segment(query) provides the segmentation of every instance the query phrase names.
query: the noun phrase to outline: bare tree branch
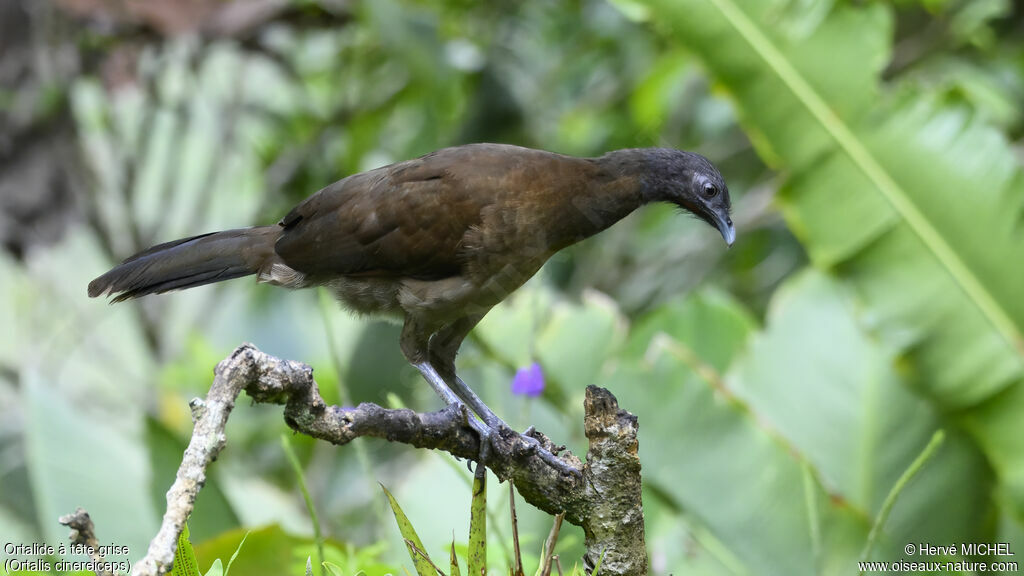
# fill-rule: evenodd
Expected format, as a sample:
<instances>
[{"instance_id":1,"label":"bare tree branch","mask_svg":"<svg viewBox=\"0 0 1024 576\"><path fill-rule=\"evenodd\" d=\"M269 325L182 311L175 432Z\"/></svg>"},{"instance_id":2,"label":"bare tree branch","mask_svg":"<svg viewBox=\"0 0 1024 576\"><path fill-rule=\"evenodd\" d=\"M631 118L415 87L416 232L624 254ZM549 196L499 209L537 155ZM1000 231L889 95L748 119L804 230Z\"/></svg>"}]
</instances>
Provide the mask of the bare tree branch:
<instances>
[{"instance_id":1,"label":"bare tree branch","mask_svg":"<svg viewBox=\"0 0 1024 576\"><path fill-rule=\"evenodd\" d=\"M638 455L638 422L635 416L619 408L615 397L605 389L589 386L585 401L585 432L590 444L587 456L591 494L588 520L583 523L587 552L584 557L584 565L589 574L600 561L600 574L647 574L647 562L641 492L640 462Z\"/></svg>"},{"instance_id":2,"label":"bare tree branch","mask_svg":"<svg viewBox=\"0 0 1024 576\"><path fill-rule=\"evenodd\" d=\"M191 404L195 429L175 480L167 495L168 509L144 559L136 566L135 575L162 575L170 571L179 534L192 511L197 494L207 479L207 470L226 443L225 426L239 394L244 390L257 402L283 405L285 422L295 431L342 446L361 436L372 436L423 448L443 450L463 459L477 460L481 452L478 436L468 424L469 414L463 406L449 406L437 412L419 413L406 409L387 409L366 402L352 409L326 405L307 365L266 355L250 344L243 344L215 368L215 379L205 400L194 399ZM496 433L484 462L501 480L511 479L525 501L552 514L565 513L565 519L584 528L588 550L585 560L591 566L603 553L602 574L646 574L646 567L635 417L618 409L616 399L606 390L592 386L587 389L585 424L590 447L586 466L569 452L559 457L582 473L578 475L563 475L544 462L516 432L504 428ZM544 435L533 434L547 450L557 449Z\"/></svg>"},{"instance_id":3,"label":"bare tree branch","mask_svg":"<svg viewBox=\"0 0 1024 576\"><path fill-rule=\"evenodd\" d=\"M90 558L97 567L96 575L101 576L113 576L113 572L105 568L106 563L104 558L99 552L101 546L95 534L93 523L88 513L80 507L75 512L60 517L58 522L71 529L69 538L72 544L84 546L89 552Z\"/></svg>"}]
</instances>

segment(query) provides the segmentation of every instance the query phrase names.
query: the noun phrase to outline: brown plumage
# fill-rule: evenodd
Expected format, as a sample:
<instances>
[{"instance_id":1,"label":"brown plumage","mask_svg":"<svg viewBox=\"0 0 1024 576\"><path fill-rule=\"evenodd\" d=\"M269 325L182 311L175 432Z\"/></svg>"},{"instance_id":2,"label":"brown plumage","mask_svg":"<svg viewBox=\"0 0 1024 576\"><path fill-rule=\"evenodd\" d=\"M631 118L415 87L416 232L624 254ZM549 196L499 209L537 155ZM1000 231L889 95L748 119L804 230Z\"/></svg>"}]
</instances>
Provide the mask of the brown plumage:
<instances>
[{"instance_id":1,"label":"brown plumage","mask_svg":"<svg viewBox=\"0 0 1024 576\"><path fill-rule=\"evenodd\" d=\"M218 232L162 244L131 257L89 284L89 296L112 295L116 301L255 274L259 281L294 288L326 284L343 304L359 313L388 315L404 319L401 350L447 402L465 401L484 421L483 435L503 423L455 376L454 357L463 339L488 310L529 279L553 253L606 228L647 202L664 200L681 206L719 229L729 245L734 238L727 187L718 171L700 155L669 149L634 149L614 151L596 159L578 158L508 145L476 144L443 149L424 156L347 177L324 188L295 207L277 225Z\"/></svg>"}]
</instances>

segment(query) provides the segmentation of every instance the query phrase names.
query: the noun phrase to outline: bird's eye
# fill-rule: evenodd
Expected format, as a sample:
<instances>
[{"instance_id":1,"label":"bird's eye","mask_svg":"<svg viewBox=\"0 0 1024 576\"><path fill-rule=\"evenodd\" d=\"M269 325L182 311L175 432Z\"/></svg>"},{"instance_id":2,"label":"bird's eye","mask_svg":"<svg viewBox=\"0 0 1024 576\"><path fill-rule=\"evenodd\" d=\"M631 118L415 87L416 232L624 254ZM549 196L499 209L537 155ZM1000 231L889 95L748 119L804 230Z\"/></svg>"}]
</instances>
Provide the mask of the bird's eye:
<instances>
[{"instance_id":1,"label":"bird's eye","mask_svg":"<svg viewBox=\"0 0 1024 576\"><path fill-rule=\"evenodd\" d=\"M717 187L712 184L706 184L703 189L703 193L706 198L714 198L718 193Z\"/></svg>"}]
</instances>

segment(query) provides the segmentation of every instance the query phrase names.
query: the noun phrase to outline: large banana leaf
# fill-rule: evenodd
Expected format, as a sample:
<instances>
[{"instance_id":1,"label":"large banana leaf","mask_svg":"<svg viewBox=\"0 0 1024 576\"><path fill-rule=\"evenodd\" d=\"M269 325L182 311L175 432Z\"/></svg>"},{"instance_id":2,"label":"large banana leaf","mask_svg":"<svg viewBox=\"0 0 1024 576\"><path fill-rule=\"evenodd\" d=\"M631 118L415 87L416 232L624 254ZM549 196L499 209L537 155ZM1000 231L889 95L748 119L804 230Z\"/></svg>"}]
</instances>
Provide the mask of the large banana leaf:
<instances>
[{"instance_id":1,"label":"large banana leaf","mask_svg":"<svg viewBox=\"0 0 1024 576\"><path fill-rule=\"evenodd\" d=\"M737 306L724 298L704 293L653 312L633 330L624 353L604 384L617 393L621 404L637 414L641 422L640 452L646 485L683 511L699 540L726 569L709 573L758 574L850 574L884 498L942 422L934 409L905 389L884 345L867 336L860 324L853 298L842 284L811 269L790 279L774 294L766 329L758 333ZM945 444L915 480L900 494L874 558L899 559L906 542L986 541L993 538L987 526L991 481L978 450L964 434L951 431ZM825 342L813 328L828 321L832 338ZM678 559L679 572L690 574L689 559ZM726 376L722 366L734 366Z\"/></svg>"},{"instance_id":2,"label":"large banana leaf","mask_svg":"<svg viewBox=\"0 0 1024 576\"><path fill-rule=\"evenodd\" d=\"M796 14L785 0L644 0L655 19L701 58L711 74L733 98L743 122L763 157L790 176L781 197L787 221L804 243L816 265L836 271L855 287L880 338L905 352L914 383L942 409L962 415L1011 492L1018 510L1024 510L1024 393L1021 384L1024 373L1024 265L1024 177L1006 142L967 111L931 97L882 88L878 73L889 57L892 18L887 7L879 2L857 7L810 2L798 3L808 16Z\"/></svg>"},{"instance_id":3,"label":"large banana leaf","mask_svg":"<svg viewBox=\"0 0 1024 576\"><path fill-rule=\"evenodd\" d=\"M638 416L640 424L640 453L645 485L654 489L684 516L700 546L717 560L721 568L706 573L717 574L809 575L842 573L827 567L845 565L848 572L868 532L869 520L838 498L830 498L802 456L795 457L788 444L763 423L755 408L737 399L723 386L720 368L735 358L754 331L734 303L711 296L701 296L656 311L643 320L632 335L626 353L601 385L613 390L622 405ZM690 573L693 569L689 557L675 560L682 565L667 567L666 572ZM654 548L655 558L666 553Z\"/></svg>"},{"instance_id":4,"label":"large banana leaf","mask_svg":"<svg viewBox=\"0 0 1024 576\"><path fill-rule=\"evenodd\" d=\"M810 463L832 495L841 499L865 517L876 518L888 493L936 431L946 425L935 409L907 389L893 364L890 349L864 332L855 300L843 284L811 269L788 279L773 296L765 330L755 335L743 357L735 365L728 378L731 388L755 410L761 420L784 436ZM962 431L948 430L946 442L924 470L899 496L898 504L884 531L890 543L979 541L993 538L987 526L991 491L991 474L973 442ZM817 326L829 325L829 338L822 338ZM949 505L936 506L938 500Z\"/></svg>"}]
</instances>

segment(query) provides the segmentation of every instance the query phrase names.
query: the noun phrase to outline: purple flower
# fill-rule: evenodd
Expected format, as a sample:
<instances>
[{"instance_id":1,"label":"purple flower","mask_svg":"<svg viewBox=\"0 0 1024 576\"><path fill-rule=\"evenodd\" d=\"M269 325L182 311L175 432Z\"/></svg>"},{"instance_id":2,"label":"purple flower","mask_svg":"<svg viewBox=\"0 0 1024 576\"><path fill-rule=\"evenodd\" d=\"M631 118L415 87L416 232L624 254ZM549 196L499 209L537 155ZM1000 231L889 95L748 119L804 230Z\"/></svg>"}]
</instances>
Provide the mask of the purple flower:
<instances>
[{"instance_id":1,"label":"purple flower","mask_svg":"<svg viewBox=\"0 0 1024 576\"><path fill-rule=\"evenodd\" d=\"M541 366L535 362L529 366L519 369L516 373L511 385L513 394L535 397L541 395L545 387L544 376Z\"/></svg>"}]
</instances>

